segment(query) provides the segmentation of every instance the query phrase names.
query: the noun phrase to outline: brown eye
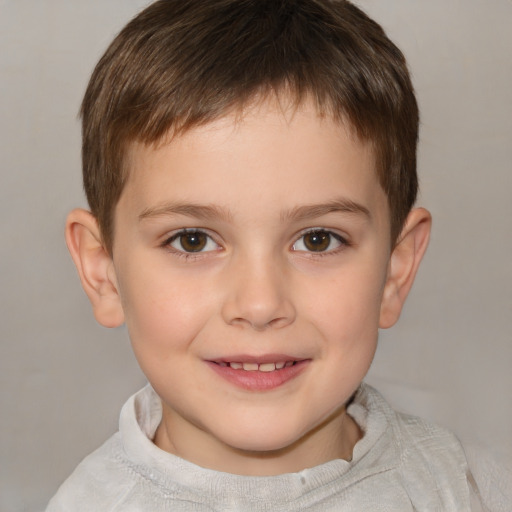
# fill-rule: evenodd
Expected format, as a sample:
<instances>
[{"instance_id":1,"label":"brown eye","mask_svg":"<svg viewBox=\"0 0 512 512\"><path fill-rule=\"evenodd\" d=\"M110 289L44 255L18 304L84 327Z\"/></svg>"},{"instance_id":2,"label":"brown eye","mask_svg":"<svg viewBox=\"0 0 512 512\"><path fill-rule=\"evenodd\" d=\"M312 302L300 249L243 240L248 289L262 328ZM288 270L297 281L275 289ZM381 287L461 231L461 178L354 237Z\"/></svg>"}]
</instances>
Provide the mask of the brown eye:
<instances>
[{"instance_id":1,"label":"brown eye","mask_svg":"<svg viewBox=\"0 0 512 512\"><path fill-rule=\"evenodd\" d=\"M219 245L206 233L200 230L189 229L183 230L175 234L162 245L166 246L170 246L176 251L183 253L195 253L215 251L219 249Z\"/></svg>"},{"instance_id":2,"label":"brown eye","mask_svg":"<svg viewBox=\"0 0 512 512\"><path fill-rule=\"evenodd\" d=\"M328 249L331 243L331 234L327 232L323 231L313 231L304 235L304 245L308 251L319 252L324 251Z\"/></svg>"},{"instance_id":3,"label":"brown eye","mask_svg":"<svg viewBox=\"0 0 512 512\"><path fill-rule=\"evenodd\" d=\"M314 229L305 233L296 241L292 247L294 251L310 252L315 253L330 252L347 244L346 240L338 234L322 229Z\"/></svg>"},{"instance_id":4,"label":"brown eye","mask_svg":"<svg viewBox=\"0 0 512 512\"><path fill-rule=\"evenodd\" d=\"M180 235L179 240L181 246L184 251L189 252L198 252L203 250L206 246L208 239L207 235L201 232L192 232L190 233L185 233Z\"/></svg>"}]
</instances>

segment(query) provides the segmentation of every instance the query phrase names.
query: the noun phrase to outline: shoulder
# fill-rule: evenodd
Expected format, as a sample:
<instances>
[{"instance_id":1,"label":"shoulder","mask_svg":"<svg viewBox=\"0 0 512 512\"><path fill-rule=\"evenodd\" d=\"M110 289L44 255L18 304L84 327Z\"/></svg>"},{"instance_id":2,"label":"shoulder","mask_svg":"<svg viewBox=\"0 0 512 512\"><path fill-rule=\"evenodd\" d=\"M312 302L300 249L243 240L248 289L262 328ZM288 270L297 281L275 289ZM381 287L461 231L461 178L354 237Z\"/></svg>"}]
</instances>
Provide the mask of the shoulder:
<instances>
[{"instance_id":1,"label":"shoulder","mask_svg":"<svg viewBox=\"0 0 512 512\"><path fill-rule=\"evenodd\" d=\"M401 465L407 470L414 467L428 473L430 477L437 480L449 477L452 481L457 475L462 481L466 482L467 464L465 454L461 444L457 437L450 431L438 425L417 417L401 413L395 413L394 420L391 424L394 432L394 439L399 449Z\"/></svg>"},{"instance_id":2,"label":"shoulder","mask_svg":"<svg viewBox=\"0 0 512 512\"><path fill-rule=\"evenodd\" d=\"M410 438L403 447L402 469L405 478L420 467L422 478L430 478L437 485L439 490L447 497L453 488L467 491L471 505L471 510L486 510L490 512L507 512L512 510L512 468L508 461L500 461L485 449L470 445L462 445L456 436L447 430L415 417L397 414L401 434L405 440L409 434ZM450 487L446 486L449 481Z\"/></svg>"},{"instance_id":3,"label":"shoulder","mask_svg":"<svg viewBox=\"0 0 512 512\"><path fill-rule=\"evenodd\" d=\"M419 457L425 460L429 464L440 464L450 465L455 462L459 465L465 466L465 456L460 442L456 436L449 430L424 419L411 415L393 411L393 421L390 423L395 435L396 441L400 448L402 460L406 460L412 457Z\"/></svg>"},{"instance_id":4,"label":"shoulder","mask_svg":"<svg viewBox=\"0 0 512 512\"><path fill-rule=\"evenodd\" d=\"M465 453L457 437L447 429L415 416L396 412L377 391L369 386L364 386L362 390L368 410L368 416L375 414L385 418L388 453L394 461L394 466L402 486L413 504L421 505L420 510L469 510L470 490L468 483L468 469Z\"/></svg>"},{"instance_id":5,"label":"shoulder","mask_svg":"<svg viewBox=\"0 0 512 512\"><path fill-rule=\"evenodd\" d=\"M97 510L105 511L114 510L122 499L131 492L136 483L133 472L123 455L119 434L115 434L99 448L84 459L62 485L47 507L46 512L73 512Z\"/></svg>"},{"instance_id":6,"label":"shoulder","mask_svg":"<svg viewBox=\"0 0 512 512\"><path fill-rule=\"evenodd\" d=\"M369 418L379 416L386 425L386 429L399 459L404 462L412 458L424 460L425 464L461 464L465 466L465 456L461 444L455 435L447 429L419 417L395 411L380 393L371 386L363 384L355 399L366 409Z\"/></svg>"},{"instance_id":7,"label":"shoulder","mask_svg":"<svg viewBox=\"0 0 512 512\"><path fill-rule=\"evenodd\" d=\"M512 461L502 457L497 456L481 446L471 445L465 445L465 450L474 486L482 501L489 511L506 512L512 510Z\"/></svg>"}]
</instances>

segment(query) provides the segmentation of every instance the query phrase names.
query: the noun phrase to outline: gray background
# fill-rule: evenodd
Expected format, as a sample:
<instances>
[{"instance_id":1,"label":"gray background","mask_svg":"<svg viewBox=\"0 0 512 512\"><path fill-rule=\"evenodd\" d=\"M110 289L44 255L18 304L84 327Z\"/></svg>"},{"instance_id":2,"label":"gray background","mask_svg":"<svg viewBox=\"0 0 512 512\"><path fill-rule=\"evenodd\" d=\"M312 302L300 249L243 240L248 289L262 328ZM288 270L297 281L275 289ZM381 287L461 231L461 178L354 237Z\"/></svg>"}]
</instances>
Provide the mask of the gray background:
<instances>
[{"instance_id":1,"label":"gray background","mask_svg":"<svg viewBox=\"0 0 512 512\"><path fill-rule=\"evenodd\" d=\"M143 0L0 0L0 327L0 512L40 510L77 463L115 430L121 404L145 382L133 358L124 328L110 331L96 325L62 239L67 210L84 204L80 182L78 106L91 70L113 35L147 2ZM431 209L435 220L431 246L399 326L382 333L379 349L369 377L399 409L425 416L453 429L463 441L483 446L502 459L512 460L512 202L510 197L512 190L512 2L508 0L359 0L359 4L381 22L409 59L423 114L419 163L422 191L419 203Z\"/></svg>"}]
</instances>

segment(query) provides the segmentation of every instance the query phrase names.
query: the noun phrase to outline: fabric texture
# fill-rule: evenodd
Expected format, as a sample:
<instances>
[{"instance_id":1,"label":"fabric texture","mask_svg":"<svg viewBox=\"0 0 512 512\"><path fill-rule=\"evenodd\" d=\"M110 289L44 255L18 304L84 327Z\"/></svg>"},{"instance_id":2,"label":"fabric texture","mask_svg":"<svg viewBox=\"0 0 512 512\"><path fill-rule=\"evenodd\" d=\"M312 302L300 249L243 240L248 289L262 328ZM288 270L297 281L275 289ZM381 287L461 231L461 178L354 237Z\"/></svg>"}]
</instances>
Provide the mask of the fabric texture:
<instances>
[{"instance_id":1,"label":"fabric texture","mask_svg":"<svg viewBox=\"0 0 512 512\"><path fill-rule=\"evenodd\" d=\"M47 512L109 511L137 512L232 511L253 512L330 511L387 512L418 511L433 512L486 511L473 487L464 452L458 440L449 432L415 417L397 413L388 405L379 393L368 385L362 384L348 410L365 434L355 446L352 461L336 460L296 473L267 477L248 477L219 472L203 468L159 449L151 441L161 419L161 401L149 385L130 398L122 409L119 432L83 461L59 490L48 506Z\"/></svg>"}]
</instances>

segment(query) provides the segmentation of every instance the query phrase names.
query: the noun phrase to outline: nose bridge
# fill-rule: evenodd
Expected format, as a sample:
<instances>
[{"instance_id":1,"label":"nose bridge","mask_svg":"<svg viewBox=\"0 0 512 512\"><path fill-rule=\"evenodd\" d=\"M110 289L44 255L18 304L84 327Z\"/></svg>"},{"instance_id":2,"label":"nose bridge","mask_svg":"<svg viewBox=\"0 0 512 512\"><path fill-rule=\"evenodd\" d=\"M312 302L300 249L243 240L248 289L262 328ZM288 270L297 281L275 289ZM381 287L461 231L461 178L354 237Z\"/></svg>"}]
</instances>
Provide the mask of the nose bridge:
<instances>
[{"instance_id":1,"label":"nose bridge","mask_svg":"<svg viewBox=\"0 0 512 512\"><path fill-rule=\"evenodd\" d=\"M295 320L295 310L290 292L285 260L270 251L261 250L237 254L230 263L227 277L226 275L228 292L223 305L223 316L225 321L232 325L249 326L257 330L263 330L271 327L275 328L284 327Z\"/></svg>"}]
</instances>

